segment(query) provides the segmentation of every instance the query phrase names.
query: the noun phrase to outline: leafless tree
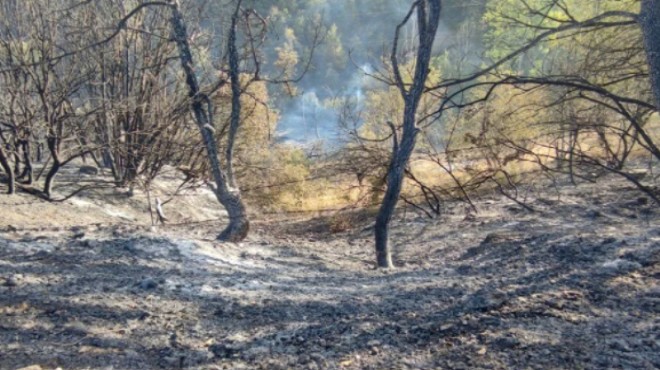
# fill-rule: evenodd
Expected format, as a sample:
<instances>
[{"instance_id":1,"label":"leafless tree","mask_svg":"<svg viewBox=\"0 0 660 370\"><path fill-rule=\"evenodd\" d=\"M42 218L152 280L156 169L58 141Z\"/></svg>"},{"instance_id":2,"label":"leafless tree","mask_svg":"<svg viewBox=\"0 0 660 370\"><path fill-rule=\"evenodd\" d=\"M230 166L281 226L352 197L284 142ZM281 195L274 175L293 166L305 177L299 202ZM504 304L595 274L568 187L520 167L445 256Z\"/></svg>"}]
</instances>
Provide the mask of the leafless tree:
<instances>
[{"instance_id":1,"label":"leafless tree","mask_svg":"<svg viewBox=\"0 0 660 370\"><path fill-rule=\"evenodd\" d=\"M202 93L194 70L194 63L188 39L188 34L184 18L179 9L178 0L170 4L172 11L172 25L174 38L180 53L180 61L185 74L191 100L191 106L207 152L207 156L215 184L214 189L217 199L227 210L230 220L225 230L219 235L219 239L230 241L239 241L245 238L249 230L249 223L245 206L241 198L239 189L233 186L233 173L227 173L222 167L218 155L218 146L214 134L214 128L212 103L209 97ZM230 32L229 53L230 65L237 69L236 32L236 18L240 8L241 2L239 1L236 7ZM232 92L240 92L240 87L235 87L239 82L237 76L238 72L234 71L237 77L232 77ZM240 115L240 102L232 104L232 114Z\"/></svg>"},{"instance_id":2,"label":"leafless tree","mask_svg":"<svg viewBox=\"0 0 660 370\"><path fill-rule=\"evenodd\" d=\"M86 55L82 53L70 54L68 58L60 57L63 49L77 47L82 40L80 34L63 32L69 26L51 6L51 2L35 0L28 2L3 2L2 12L5 17L1 30L0 47L2 55L2 83L6 93L2 102L2 126L9 129L8 137L3 137L3 141L12 148L14 161L14 176L28 184L33 181L31 157L34 145L39 151L44 140L50 156L43 168L46 174L43 191L38 194L46 198L51 198L55 178L62 167L85 153L86 149L70 145L85 124L87 110L81 98L81 88L92 74L80 64Z\"/></svg>"},{"instance_id":3,"label":"leafless tree","mask_svg":"<svg viewBox=\"0 0 660 370\"><path fill-rule=\"evenodd\" d=\"M441 8L441 0L421 0L414 3L405 18L396 28L391 55L391 62L396 85L404 101L403 124L401 138L399 139L396 128L392 125L393 139L392 154L387 176L387 188L375 223L375 236L376 258L378 267L387 268L393 267L389 237L389 225L396 207L402 188L406 168L414 149L417 136L419 132L416 112L426 86L433 46L440 20ZM418 46L415 57L415 69L412 84L406 84L403 79L398 60L399 56L398 50L400 31L416 12L418 29Z\"/></svg>"}]
</instances>

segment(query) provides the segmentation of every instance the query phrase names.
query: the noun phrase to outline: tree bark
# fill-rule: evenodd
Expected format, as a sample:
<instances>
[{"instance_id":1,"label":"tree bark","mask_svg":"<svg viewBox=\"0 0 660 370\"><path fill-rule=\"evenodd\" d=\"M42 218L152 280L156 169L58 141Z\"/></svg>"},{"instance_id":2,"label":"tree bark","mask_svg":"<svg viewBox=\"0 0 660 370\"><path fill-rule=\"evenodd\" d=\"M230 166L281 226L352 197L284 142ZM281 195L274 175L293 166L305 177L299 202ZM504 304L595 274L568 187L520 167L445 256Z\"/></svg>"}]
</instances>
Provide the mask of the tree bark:
<instances>
[{"instance_id":1,"label":"tree bark","mask_svg":"<svg viewBox=\"0 0 660 370\"><path fill-rule=\"evenodd\" d=\"M44 193L49 200L52 196L52 189L54 182L56 176L60 169L62 165L59 154L59 139L55 137L48 137L47 142L49 151L53 160L53 163L50 169L46 175L44 187Z\"/></svg>"},{"instance_id":2,"label":"tree bark","mask_svg":"<svg viewBox=\"0 0 660 370\"><path fill-rule=\"evenodd\" d=\"M2 143L0 143L0 164L5 172L8 179L8 194L15 194L15 175L12 167L8 160Z\"/></svg>"},{"instance_id":3,"label":"tree bark","mask_svg":"<svg viewBox=\"0 0 660 370\"><path fill-rule=\"evenodd\" d=\"M193 68L194 64L188 40L187 29L182 15L179 9L178 1L173 1L172 6L172 24L174 38L180 53L180 61L186 77L186 82L189 89L189 95L192 100L191 107L205 146L215 185L214 191L219 202L226 208L229 218L229 224L218 237L219 240L237 242L243 240L249 232L249 223L246 210L241 197L239 189L230 185L227 180L227 176L222 170L218 155L217 142L214 135L212 103L208 97L200 92L198 81Z\"/></svg>"},{"instance_id":4,"label":"tree bark","mask_svg":"<svg viewBox=\"0 0 660 370\"><path fill-rule=\"evenodd\" d=\"M645 48L648 60L649 70L655 101L656 109L660 111L660 0L643 0L639 19L644 37Z\"/></svg>"},{"instance_id":5,"label":"tree bark","mask_svg":"<svg viewBox=\"0 0 660 370\"><path fill-rule=\"evenodd\" d=\"M30 185L33 183L33 170L31 158L30 153L31 155L31 146L29 140L23 140L20 146L22 150L23 154L23 158L24 164L23 172L21 174L18 178L23 179L24 183Z\"/></svg>"},{"instance_id":6,"label":"tree bark","mask_svg":"<svg viewBox=\"0 0 660 370\"><path fill-rule=\"evenodd\" d=\"M21 167L20 165L21 163L19 151L20 151L20 145L16 142L15 142L13 154L14 160L14 168L13 170L16 177L18 177L21 172Z\"/></svg>"},{"instance_id":7,"label":"tree bark","mask_svg":"<svg viewBox=\"0 0 660 370\"><path fill-rule=\"evenodd\" d=\"M397 205L402 188L406 166L411 156L415 146L417 131L415 127L415 111L416 107L406 104L404 115L404 131L400 144L396 137L396 128L392 125L394 140L392 157L387 176L387 188L376 219L375 228L376 258L378 267L385 268L390 268L394 267L391 255L391 249L389 241L389 225ZM406 130L405 128L412 124L413 130Z\"/></svg>"},{"instance_id":8,"label":"tree bark","mask_svg":"<svg viewBox=\"0 0 660 370\"><path fill-rule=\"evenodd\" d=\"M231 20L231 26L229 31L228 46L227 50L229 63L229 72L231 84L232 97L231 102L232 105L226 152L226 168L228 184L232 187L236 188L234 176L233 162L234 148L236 136L240 125L241 101L241 89L239 69L239 57L236 45L236 31L241 3L239 0Z\"/></svg>"},{"instance_id":9,"label":"tree bark","mask_svg":"<svg viewBox=\"0 0 660 370\"><path fill-rule=\"evenodd\" d=\"M36 160L38 163L42 163L43 161L43 143L39 142L37 142L36 147Z\"/></svg>"},{"instance_id":10,"label":"tree bark","mask_svg":"<svg viewBox=\"0 0 660 370\"><path fill-rule=\"evenodd\" d=\"M398 25L394 38L391 59L396 84L404 100L403 127L401 142L397 143L396 129L392 126L394 141L393 151L387 178L387 188L376 219L375 230L375 243L377 266L383 268L389 268L394 267L391 256L391 249L389 241L389 225L397 205L402 188L405 170L413 151L415 147L416 137L419 130L416 123L416 112L425 89L425 85L429 72L429 68L433 45L439 24L441 9L441 0L422 0L415 3L402 23ZM400 72L397 57L397 52L400 30L408 21L416 9L417 15L419 46L417 52L415 70L412 85L407 89Z\"/></svg>"}]
</instances>

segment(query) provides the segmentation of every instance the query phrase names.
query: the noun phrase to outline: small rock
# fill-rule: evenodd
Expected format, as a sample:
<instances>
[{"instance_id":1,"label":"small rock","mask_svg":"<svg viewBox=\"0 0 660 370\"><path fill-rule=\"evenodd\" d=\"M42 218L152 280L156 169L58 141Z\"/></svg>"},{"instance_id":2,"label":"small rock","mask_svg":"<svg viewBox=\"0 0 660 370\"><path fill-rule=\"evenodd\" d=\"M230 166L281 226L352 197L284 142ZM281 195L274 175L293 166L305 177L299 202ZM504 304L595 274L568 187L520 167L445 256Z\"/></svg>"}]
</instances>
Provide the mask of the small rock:
<instances>
[{"instance_id":1,"label":"small rock","mask_svg":"<svg viewBox=\"0 0 660 370\"><path fill-rule=\"evenodd\" d=\"M140 288L146 290L150 290L154 289L158 287L158 284L154 279L148 278L144 279L139 283Z\"/></svg>"},{"instance_id":2,"label":"small rock","mask_svg":"<svg viewBox=\"0 0 660 370\"><path fill-rule=\"evenodd\" d=\"M588 218L593 219L599 218L603 217L603 215L600 211L596 210L591 210L587 212L585 216Z\"/></svg>"},{"instance_id":3,"label":"small rock","mask_svg":"<svg viewBox=\"0 0 660 370\"><path fill-rule=\"evenodd\" d=\"M208 347L208 349L215 357L220 359L233 357L237 353L238 349L234 346L230 344L224 344L220 343L218 344L214 344Z\"/></svg>"},{"instance_id":4,"label":"small rock","mask_svg":"<svg viewBox=\"0 0 660 370\"><path fill-rule=\"evenodd\" d=\"M508 349L510 349L516 347L520 345L520 341L517 339L513 337L501 337L501 338L494 339L493 344L501 348Z\"/></svg>"},{"instance_id":5,"label":"small rock","mask_svg":"<svg viewBox=\"0 0 660 370\"><path fill-rule=\"evenodd\" d=\"M30 366L29 366L18 369L16 370L42 370L43 368L39 365L32 365Z\"/></svg>"},{"instance_id":6,"label":"small rock","mask_svg":"<svg viewBox=\"0 0 660 370\"><path fill-rule=\"evenodd\" d=\"M122 246L122 247L124 251L135 254L139 252L138 251L137 248L133 245L129 244L131 243L127 243Z\"/></svg>"},{"instance_id":7,"label":"small rock","mask_svg":"<svg viewBox=\"0 0 660 370\"><path fill-rule=\"evenodd\" d=\"M83 175L98 175L100 171L98 167L89 165L82 165L84 166L80 166L79 171L80 174Z\"/></svg>"},{"instance_id":8,"label":"small rock","mask_svg":"<svg viewBox=\"0 0 660 370\"><path fill-rule=\"evenodd\" d=\"M80 239L84 238L86 234L85 233L81 231L82 232L78 232L76 233L71 237L74 239Z\"/></svg>"},{"instance_id":9,"label":"small rock","mask_svg":"<svg viewBox=\"0 0 660 370\"><path fill-rule=\"evenodd\" d=\"M504 208L512 214L518 214L524 211L524 209L520 207L514 206L508 206Z\"/></svg>"},{"instance_id":10,"label":"small rock","mask_svg":"<svg viewBox=\"0 0 660 370\"><path fill-rule=\"evenodd\" d=\"M10 277L5 278L2 284L3 286L8 287L16 287L18 284L15 278L10 276Z\"/></svg>"}]
</instances>

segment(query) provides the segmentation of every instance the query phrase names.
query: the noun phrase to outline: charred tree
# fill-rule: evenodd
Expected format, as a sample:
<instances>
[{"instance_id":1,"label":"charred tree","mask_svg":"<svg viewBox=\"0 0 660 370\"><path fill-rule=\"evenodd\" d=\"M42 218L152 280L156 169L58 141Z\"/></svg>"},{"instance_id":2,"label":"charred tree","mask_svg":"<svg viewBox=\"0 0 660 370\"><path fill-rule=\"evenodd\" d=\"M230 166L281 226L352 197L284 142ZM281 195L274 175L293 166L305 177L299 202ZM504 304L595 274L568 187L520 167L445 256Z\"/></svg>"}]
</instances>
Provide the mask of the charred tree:
<instances>
[{"instance_id":1,"label":"charred tree","mask_svg":"<svg viewBox=\"0 0 660 370\"><path fill-rule=\"evenodd\" d=\"M194 63L188 39L188 34L185 22L179 8L178 1L171 2L173 35L179 51L181 64L185 74L191 100L191 107L198 127L204 143L215 184L214 191L218 200L226 209L230 219L227 228L218 236L219 240L237 242L242 240L248 235L249 225L246 209L244 205L238 188L232 185L233 174L223 172L218 155L217 142L214 135L212 102L210 98L200 91L199 84L193 68ZM231 34L235 35L230 40L229 50L230 54L230 60L236 60L236 48L230 45L236 42L236 22L233 20ZM240 115L240 102L236 105L235 98L232 107L232 117ZM232 78L232 84L233 90L238 82ZM238 63L232 63L231 68L238 68ZM240 0L236 9L238 13L240 6ZM233 71L238 77L238 71ZM234 139L230 137L230 142Z\"/></svg>"},{"instance_id":2,"label":"charred tree","mask_svg":"<svg viewBox=\"0 0 660 370\"><path fill-rule=\"evenodd\" d=\"M8 190L7 193L10 194L15 194L15 175L12 167L7 157L2 143L0 143L0 165L4 171L7 177Z\"/></svg>"},{"instance_id":3,"label":"charred tree","mask_svg":"<svg viewBox=\"0 0 660 370\"><path fill-rule=\"evenodd\" d=\"M46 197L49 199L52 197L52 191L55 178L62 166L62 162L59 153L60 145L60 141L58 137L51 135L47 140L47 145L50 152L51 156L53 162L49 170L46 175L43 191Z\"/></svg>"},{"instance_id":4,"label":"charred tree","mask_svg":"<svg viewBox=\"0 0 660 370\"><path fill-rule=\"evenodd\" d=\"M385 268L393 267L389 237L389 226L401 193L406 168L415 146L417 135L419 131L416 120L417 109L425 89L425 85L429 72L433 46L439 24L441 9L441 0L421 0L414 3L406 17L397 27L395 34L391 56L392 67L396 84L404 101L403 123L402 132L400 141L394 134L393 150L387 176L387 188L378 213L375 226L375 242L377 262L378 267ZM412 83L408 86L403 80L398 61L398 47L400 31L411 18L416 11L418 26L418 40L419 44L415 58L415 69Z\"/></svg>"},{"instance_id":5,"label":"charred tree","mask_svg":"<svg viewBox=\"0 0 660 370\"><path fill-rule=\"evenodd\" d=\"M33 182L33 170L31 156L30 157L31 151L31 147L29 139L25 139L20 141L20 147L23 155L23 159L24 165L23 170L20 175L16 177L21 180L26 184L31 185Z\"/></svg>"}]
</instances>

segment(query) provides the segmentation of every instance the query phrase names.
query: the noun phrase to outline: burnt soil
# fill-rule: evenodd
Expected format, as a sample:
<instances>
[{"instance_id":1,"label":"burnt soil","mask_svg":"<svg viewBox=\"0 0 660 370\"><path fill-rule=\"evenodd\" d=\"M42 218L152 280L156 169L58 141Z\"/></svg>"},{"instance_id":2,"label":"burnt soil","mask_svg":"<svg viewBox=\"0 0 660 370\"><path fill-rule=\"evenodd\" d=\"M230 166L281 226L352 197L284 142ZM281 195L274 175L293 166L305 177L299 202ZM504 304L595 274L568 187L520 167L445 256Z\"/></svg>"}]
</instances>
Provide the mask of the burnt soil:
<instances>
[{"instance_id":1,"label":"burnt soil","mask_svg":"<svg viewBox=\"0 0 660 370\"><path fill-rule=\"evenodd\" d=\"M613 180L599 184L540 189L529 203L537 212L530 212L505 199L483 197L476 202L480 213L467 217L462 204L447 204L443 217L433 220L400 215L392 227L398 269L374 270L370 223L357 223L352 231L334 234L324 231L324 220L254 222L252 235L241 244L221 244L213 239L223 225L210 223L152 228L130 225L63 226L5 225L0 237L0 370L31 366L35 369L362 369L660 369L660 226L657 206L624 182Z\"/></svg>"}]
</instances>

